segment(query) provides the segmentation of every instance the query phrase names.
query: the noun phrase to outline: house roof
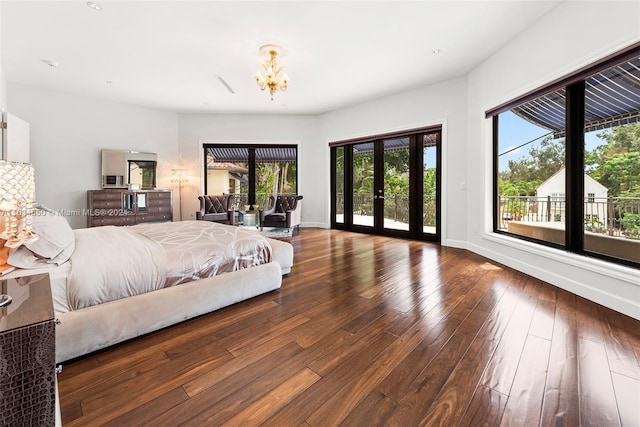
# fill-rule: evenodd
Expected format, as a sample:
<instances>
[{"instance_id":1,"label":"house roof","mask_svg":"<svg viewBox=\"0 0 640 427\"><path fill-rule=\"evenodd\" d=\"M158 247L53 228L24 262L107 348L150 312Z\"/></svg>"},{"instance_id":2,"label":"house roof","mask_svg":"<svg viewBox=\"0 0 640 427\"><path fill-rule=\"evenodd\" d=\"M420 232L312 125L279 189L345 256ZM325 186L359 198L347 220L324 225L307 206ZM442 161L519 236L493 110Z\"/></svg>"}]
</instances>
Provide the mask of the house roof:
<instances>
[{"instance_id":1,"label":"house roof","mask_svg":"<svg viewBox=\"0 0 640 427\"><path fill-rule=\"evenodd\" d=\"M242 174L248 173L248 168L229 162L214 162L209 156L207 159L207 170L225 170L231 172L236 172Z\"/></svg>"},{"instance_id":2,"label":"house roof","mask_svg":"<svg viewBox=\"0 0 640 427\"><path fill-rule=\"evenodd\" d=\"M560 177L564 180L565 178L565 172L566 168L563 167L542 183L536 188L536 193L541 188ZM589 175L585 173L584 176L585 181L589 181L590 182L604 191L608 193L608 188L600 183Z\"/></svg>"},{"instance_id":3,"label":"house roof","mask_svg":"<svg viewBox=\"0 0 640 427\"><path fill-rule=\"evenodd\" d=\"M640 85L640 58L635 58L590 77L585 82L585 132L609 128L640 121L640 93L638 89ZM515 114L530 122L553 132L555 138L563 137L565 133L566 92L563 88L535 99L512 109Z\"/></svg>"}]
</instances>

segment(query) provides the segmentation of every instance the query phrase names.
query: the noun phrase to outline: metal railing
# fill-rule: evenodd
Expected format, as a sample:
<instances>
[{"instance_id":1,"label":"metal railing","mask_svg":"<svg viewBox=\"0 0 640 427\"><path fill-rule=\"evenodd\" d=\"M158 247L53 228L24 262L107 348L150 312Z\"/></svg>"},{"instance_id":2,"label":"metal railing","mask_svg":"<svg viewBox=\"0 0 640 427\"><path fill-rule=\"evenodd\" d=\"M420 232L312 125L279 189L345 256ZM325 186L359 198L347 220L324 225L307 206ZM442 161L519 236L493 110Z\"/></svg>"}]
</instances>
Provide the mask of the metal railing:
<instances>
[{"instance_id":1,"label":"metal railing","mask_svg":"<svg viewBox=\"0 0 640 427\"><path fill-rule=\"evenodd\" d=\"M604 234L611 236L640 239L640 197L586 197L584 201L584 227L586 231ZM564 197L508 196L500 196L498 228L507 230L509 221L557 223L564 223L566 214L566 201Z\"/></svg>"},{"instance_id":2,"label":"metal railing","mask_svg":"<svg viewBox=\"0 0 640 427\"><path fill-rule=\"evenodd\" d=\"M384 201L384 218L409 224L409 195L386 195ZM353 193L353 215L369 216L373 215L374 194ZM423 226L436 226L436 200L435 196L423 196ZM337 193L336 198L336 207L338 215L344 214L344 193Z\"/></svg>"},{"instance_id":3,"label":"metal railing","mask_svg":"<svg viewBox=\"0 0 640 427\"><path fill-rule=\"evenodd\" d=\"M237 210L244 211L244 207L249 204L248 193L238 193L234 195L234 209ZM272 194L270 193L256 193L256 199L255 203L258 207L260 209L264 210L268 208L269 199ZM291 196L295 196L295 193L280 193L277 195Z\"/></svg>"}]
</instances>

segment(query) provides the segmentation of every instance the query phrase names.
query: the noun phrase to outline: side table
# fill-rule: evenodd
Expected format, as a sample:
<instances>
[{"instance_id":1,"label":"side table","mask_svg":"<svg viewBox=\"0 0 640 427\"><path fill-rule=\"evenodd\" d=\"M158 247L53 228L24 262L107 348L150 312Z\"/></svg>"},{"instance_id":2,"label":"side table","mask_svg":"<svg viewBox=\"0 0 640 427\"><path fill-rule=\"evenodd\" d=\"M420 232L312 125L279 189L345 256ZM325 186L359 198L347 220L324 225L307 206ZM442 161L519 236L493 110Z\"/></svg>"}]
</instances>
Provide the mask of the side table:
<instances>
[{"instance_id":1,"label":"side table","mask_svg":"<svg viewBox=\"0 0 640 427\"><path fill-rule=\"evenodd\" d=\"M32 426L54 426L56 421L56 379L55 356L55 322L49 277L47 273L0 280L1 293L11 295L12 302L0 310L0 425Z\"/></svg>"},{"instance_id":2,"label":"side table","mask_svg":"<svg viewBox=\"0 0 640 427\"><path fill-rule=\"evenodd\" d=\"M243 216L243 225L246 226L258 226L259 219L258 216L258 211L246 211Z\"/></svg>"}]
</instances>

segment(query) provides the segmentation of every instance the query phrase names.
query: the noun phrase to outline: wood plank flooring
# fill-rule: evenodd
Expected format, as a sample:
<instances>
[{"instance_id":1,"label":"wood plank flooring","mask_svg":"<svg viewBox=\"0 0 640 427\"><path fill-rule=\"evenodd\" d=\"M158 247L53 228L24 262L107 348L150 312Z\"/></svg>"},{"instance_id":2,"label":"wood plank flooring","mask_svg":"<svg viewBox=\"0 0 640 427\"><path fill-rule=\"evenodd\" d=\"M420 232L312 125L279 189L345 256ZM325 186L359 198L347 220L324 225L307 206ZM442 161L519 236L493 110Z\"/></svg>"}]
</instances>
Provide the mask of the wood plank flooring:
<instances>
[{"instance_id":1,"label":"wood plank flooring","mask_svg":"<svg viewBox=\"0 0 640 427\"><path fill-rule=\"evenodd\" d=\"M290 239L295 249L295 265L279 290L65 364L58 380L64 426L220 426L353 426L376 425L409 426L427 425L600 426L640 426L640 322L469 252L420 242L320 229L302 229Z\"/></svg>"}]
</instances>

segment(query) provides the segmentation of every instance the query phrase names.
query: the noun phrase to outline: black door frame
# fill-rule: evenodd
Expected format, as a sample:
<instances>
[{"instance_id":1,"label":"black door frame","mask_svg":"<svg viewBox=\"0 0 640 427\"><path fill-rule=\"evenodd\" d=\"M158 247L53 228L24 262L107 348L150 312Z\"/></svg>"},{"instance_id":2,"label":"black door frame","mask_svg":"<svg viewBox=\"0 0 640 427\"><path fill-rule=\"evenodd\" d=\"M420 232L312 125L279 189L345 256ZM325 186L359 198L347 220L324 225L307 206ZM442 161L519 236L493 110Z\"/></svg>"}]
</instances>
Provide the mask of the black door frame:
<instances>
[{"instance_id":1,"label":"black door frame","mask_svg":"<svg viewBox=\"0 0 640 427\"><path fill-rule=\"evenodd\" d=\"M441 236L441 151L442 129L441 125L400 132L350 140L330 143L330 167L331 193L330 197L331 209L330 218L331 228L364 233L440 242ZM410 157L409 164L410 175L409 220L409 231L389 229L384 229L384 160L384 149L383 140L409 136ZM374 197L374 227L353 224L353 146L364 142L373 143L374 149ZM423 228L423 135L437 133L436 150L436 233L424 233ZM344 184L343 199L343 222L336 222L337 207L337 149L343 147L343 180Z\"/></svg>"}]
</instances>

